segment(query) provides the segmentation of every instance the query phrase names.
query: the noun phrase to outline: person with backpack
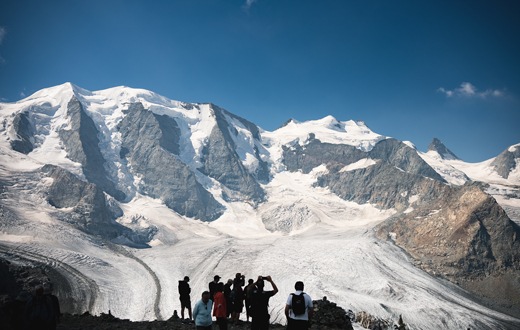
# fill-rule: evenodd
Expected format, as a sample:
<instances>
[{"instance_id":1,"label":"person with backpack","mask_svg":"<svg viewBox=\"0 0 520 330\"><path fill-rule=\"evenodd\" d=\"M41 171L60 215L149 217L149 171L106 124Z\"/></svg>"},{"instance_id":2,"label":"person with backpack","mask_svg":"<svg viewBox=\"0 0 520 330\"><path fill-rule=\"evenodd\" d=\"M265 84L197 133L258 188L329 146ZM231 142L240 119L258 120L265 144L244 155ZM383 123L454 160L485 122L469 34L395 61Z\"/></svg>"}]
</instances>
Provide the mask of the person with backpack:
<instances>
[{"instance_id":1,"label":"person with backpack","mask_svg":"<svg viewBox=\"0 0 520 330\"><path fill-rule=\"evenodd\" d=\"M287 300L285 310L285 314L287 318L287 330L301 330L310 328L310 321L312 317L313 313L313 305L311 297L303 291L304 289L304 283L298 280L295 284L295 292L290 294Z\"/></svg>"},{"instance_id":2,"label":"person with backpack","mask_svg":"<svg viewBox=\"0 0 520 330\"><path fill-rule=\"evenodd\" d=\"M260 276L257 280L251 294L251 315L252 319L251 326L251 330L267 330L269 327L269 321L270 317L268 309L269 303L269 298L275 295L279 291L276 285L272 280L271 276L264 277ZM269 282L274 290L264 291L265 281Z\"/></svg>"},{"instance_id":3,"label":"person with backpack","mask_svg":"<svg viewBox=\"0 0 520 330\"><path fill-rule=\"evenodd\" d=\"M181 317L184 321L184 310L187 309L188 311L189 319L191 322L192 318L191 300L190 297L191 289L188 283L190 279L188 278L190 277L186 276L185 275L184 280L180 280L178 285L178 289L180 297L181 309Z\"/></svg>"}]
</instances>

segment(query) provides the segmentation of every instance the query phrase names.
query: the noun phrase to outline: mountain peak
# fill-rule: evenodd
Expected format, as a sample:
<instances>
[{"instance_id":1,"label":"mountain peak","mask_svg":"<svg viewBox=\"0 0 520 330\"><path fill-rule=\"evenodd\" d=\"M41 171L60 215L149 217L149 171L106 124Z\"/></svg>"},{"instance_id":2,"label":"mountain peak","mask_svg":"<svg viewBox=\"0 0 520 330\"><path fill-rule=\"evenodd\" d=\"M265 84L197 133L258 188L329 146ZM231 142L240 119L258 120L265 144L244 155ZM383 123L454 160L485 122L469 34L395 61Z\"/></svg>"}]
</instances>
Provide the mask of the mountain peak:
<instances>
[{"instance_id":1,"label":"mountain peak","mask_svg":"<svg viewBox=\"0 0 520 330\"><path fill-rule=\"evenodd\" d=\"M518 165L517 165L520 158L520 144L516 144L511 146L495 158L491 164L495 169L498 174L505 179L509 178L510 174L516 169Z\"/></svg>"},{"instance_id":2,"label":"mountain peak","mask_svg":"<svg viewBox=\"0 0 520 330\"><path fill-rule=\"evenodd\" d=\"M442 159L451 160L459 160L459 158L442 143L438 138L434 138L432 142L430 144L428 148L428 151L433 151L437 152Z\"/></svg>"}]
</instances>

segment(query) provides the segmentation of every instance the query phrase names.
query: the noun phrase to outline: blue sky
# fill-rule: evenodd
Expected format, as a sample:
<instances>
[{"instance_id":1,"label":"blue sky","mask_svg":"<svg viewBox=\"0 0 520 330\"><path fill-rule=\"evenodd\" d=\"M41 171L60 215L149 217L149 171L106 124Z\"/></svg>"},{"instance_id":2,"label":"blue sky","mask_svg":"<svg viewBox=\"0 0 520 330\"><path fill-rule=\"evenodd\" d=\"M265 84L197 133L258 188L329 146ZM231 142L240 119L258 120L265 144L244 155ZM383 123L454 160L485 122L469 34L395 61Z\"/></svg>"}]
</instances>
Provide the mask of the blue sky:
<instances>
[{"instance_id":1,"label":"blue sky","mask_svg":"<svg viewBox=\"0 0 520 330\"><path fill-rule=\"evenodd\" d=\"M440 138L455 154L467 161L480 161L496 156L509 146L520 142L520 5L518 1L448 1L292 0L185 0L157 1L89 0L47 1L1 0L0 5L0 99L4 102L13 102L40 89L69 81L91 91L121 85L148 89L170 98L188 102L212 102L269 130L274 130L290 118L302 121L332 115L339 120L362 120L376 133L414 142L420 150L425 150L434 137Z\"/></svg>"}]
</instances>

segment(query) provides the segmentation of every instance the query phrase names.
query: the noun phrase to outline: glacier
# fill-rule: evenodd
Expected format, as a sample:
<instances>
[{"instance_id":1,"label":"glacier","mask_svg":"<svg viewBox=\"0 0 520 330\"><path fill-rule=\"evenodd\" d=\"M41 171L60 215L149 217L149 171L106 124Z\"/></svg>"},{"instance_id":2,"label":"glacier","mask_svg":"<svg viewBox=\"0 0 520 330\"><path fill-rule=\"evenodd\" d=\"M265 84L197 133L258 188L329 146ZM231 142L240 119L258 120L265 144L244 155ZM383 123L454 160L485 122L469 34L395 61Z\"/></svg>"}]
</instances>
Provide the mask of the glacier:
<instances>
[{"instance_id":1,"label":"glacier","mask_svg":"<svg viewBox=\"0 0 520 330\"><path fill-rule=\"evenodd\" d=\"M408 254L390 241L376 238L373 228L398 212L394 209L382 209L370 204L360 204L342 199L328 189L315 185L318 176L328 170L322 165L307 173L286 171L282 159L284 146L304 146L312 137L327 143L351 145L362 151L370 151L378 142L389 138L372 132L363 122L341 122L330 116L319 120L300 123L293 121L273 132L260 130L261 142L256 138L245 122L225 112L226 120L236 128L238 134L231 134L241 163L253 174L265 160L270 166L270 179L259 184L265 192L265 199L259 203L223 198L223 193L227 188L215 180L197 172L201 165L201 152L216 123L211 104L192 104L170 100L147 90L119 87L91 92L69 83L37 92L17 103L0 103L0 114L4 123L21 109L40 109L31 113L35 126L34 150L26 155L13 151L9 143L16 136L8 127L0 131L0 179L2 183L2 202L14 216L2 216L0 223L0 253L8 258L15 256L54 267L76 286L72 294L82 303L75 307L76 312L88 310L95 315L110 310L114 316L136 320L168 319L180 306L176 283L188 274L192 291L192 301L196 300L216 273L226 280L239 271L248 278L271 274L280 291L270 302L271 321L285 323L283 308L296 280L304 281L307 291L315 300L325 296L344 308L396 321L400 314L412 329L464 328L495 329L520 327L520 320L484 306L470 294L447 280L433 276L418 268ZM99 130L100 149L107 163L107 172L118 178L117 187L128 197L121 201L114 201L124 214L116 219L122 226L157 229L147 248L135 248L88 234L55 217L56 209L35 191L50 181L31 182L29 178L32 172L47 164L59 165L85 180L81 165L68 157L56 131L70 126L64 112L72 96L77 97ZM137 101L153 113L179 119L180 139L179 158L197 174L197 179L226 209L217 220L208 222L183 216L169 208L162 200L145 195L137 187L141 178L132 171L132 164L125 164L120 157L122 139L118 127L129 104ZM416 152L450 184L461 185L470 179L491 183L488 190L502 204L510 206L511 215L520 209L519 199L506 198L504 191L517 184L518 169L508 180L496 175L490 166L491 160L473 165L456 159L443 160L433 152ZM361 170L377 162L367 158L347 167L342 171Z\"/></svg>"}]
</instances>

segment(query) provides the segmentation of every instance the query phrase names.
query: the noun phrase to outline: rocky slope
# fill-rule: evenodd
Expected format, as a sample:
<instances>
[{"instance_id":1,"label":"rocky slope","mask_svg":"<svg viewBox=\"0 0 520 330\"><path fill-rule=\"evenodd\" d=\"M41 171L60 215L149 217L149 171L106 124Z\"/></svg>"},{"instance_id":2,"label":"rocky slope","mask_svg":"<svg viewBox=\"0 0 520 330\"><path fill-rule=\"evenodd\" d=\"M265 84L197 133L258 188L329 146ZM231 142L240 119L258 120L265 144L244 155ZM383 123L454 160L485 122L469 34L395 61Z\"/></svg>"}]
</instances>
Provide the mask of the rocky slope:
<instances>
[{"instance_id":1,"label":"rocky slope","mask_svg":"<svg viewBox=\"0 0 520 330\"><path fill-rule=\"evenodd\" d=\"M476 184L468 184L464 186L445 189L443 194L430 202L430 208L419 208L396 216L378 227L378 237L391 239L414 257L420 267L437 276L445 277L474 293L493 302L494 306L518 316L520 311L520 227L511 220L497 203L495 199L487 194Z\"/></svg>"},{"instance_id":2,"label":"rocky slope","mask_svg":"<svg viewBox=\"0 0 520 330\"><path fill-rule=\"evenodd\" d=\"M13 205L13 201L31 208L33 212L70 224L92 238L142 248L152 246L161 229L153 225L124 221L140 215L125 213L135 199L142 197L160 201L177 217L190 221L219 222L236 218L236 208L247 209L250 215L263 221L263 230L274 235L291 234L292 227L302 231L309 230L317 221L310 216L303 216L296 227L280 225L280 214L292 219L292 212L311 214L304 199L300 204L283 205L284 194L269 196L268 189L276 175L284 172L299 173L314 178L308 194L325 190L346 201L378 208L395 215L377 228L378 237L385 240L389 238L413 257L420 267L435 275L445 277L489 301L494 307L520 317L520 269L519 226L509 219L517 210L520 146L512 146L494 159L475 166L463 162L438 140L434 140L424 155L410 144L373 133L363 122L341 122L331 117L302 123L292 120L275 132L266 132L252 123L213 104L191 104L169 100L150 91L120 87L92 93L69 83L40 91L16 103L0 103L0 150L2 157L0 164L0 210L2 231L17 238L28 228L38 228L38 222ZM488 194L500 191L500 203ZM178 228L161 223L165 227L177 234ZM163 237L163 241L174 242L178 237ZM260 213L264 205L274 212ZM239 219L246 227L248 219Z\"/></svg>"}]
</instances>

